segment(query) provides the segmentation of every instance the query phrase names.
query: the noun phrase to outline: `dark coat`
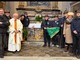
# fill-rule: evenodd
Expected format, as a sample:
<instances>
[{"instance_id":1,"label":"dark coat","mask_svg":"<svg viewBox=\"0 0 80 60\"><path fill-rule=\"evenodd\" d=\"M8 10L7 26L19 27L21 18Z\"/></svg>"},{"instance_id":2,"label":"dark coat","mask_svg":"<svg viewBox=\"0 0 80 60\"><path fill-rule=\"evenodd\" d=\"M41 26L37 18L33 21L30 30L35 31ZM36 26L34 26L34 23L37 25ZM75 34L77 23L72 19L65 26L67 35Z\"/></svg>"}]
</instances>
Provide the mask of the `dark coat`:
<instances>
[{"instance_id":1,"label":"dark coat","mask_svg":"<svg viewBox=\"0 0 80 60\"><path fill-rule=\"evenodd\" d=\"M11 16L7 17L9 16L4 15L4 17L8 20L12 19L11 18Z\"/></svg>"},{"instance_id":2,"label":"dark coat","mask_svg":"<svg viewBox=\"0 0 80 60\"><path fill-rule=\"evenodd\" d=\"M51 27L50 21L49 20L45 21L47 20L43 20L41 24L41 28L44 29L44 27Z\"/></svg>"},{"instance_id":3,"label":"dark coat","mask_svg":"<svg viewBox=\"0 0 80 60\"><path fill-rule=\"evenodd\" d=\"M72 31L76 30L78 33L79 36L80 34L80 17L79 19L78 17L74 19L71 24L71 29Z\"/></svg>"},{"instance_id":4,"label":"dark coat","mask_svg":"<svg viewBox=\"0 0 80 60\"><path fill-rule=\"evenodd\" d=\"M43 28L46 27L46 28L51 27L50 25L50 21L48 20L43 20L41 24L41 27L43 30L44 41L45 45L47 41L50 46L50 37L47 31L48 30Z\"/></svg>"},{"instance_id":5,"label":"dark coat","mask_svg":"<svg viewBox=\"0 0 80 60\"><path fill-rule=\"evenodd\" d=\"M4 16L0 16L0 22L2 22L2 24L0 24L0 33L6 33L7 31L7 29L10 23L9 22Z\"/></svg>"},{"instance_id":6,"label":"dark coat","mask_svg":"<svg viewBox=\"0 0 80 60\"><path fill-rule=\"evenodd\" d=\"M28 27L29 23L30 23L30 19L27 17L29 16L25 17L24 18L23 25L24 27Z\"/></svg>"},{"instance_id":7,"label":"dark coat","mask_svg":"<svg viewBox=\"0 0 80 60\"><path fill-rule=\"evenodd\" d=\"M60 25L59 20L57 21L50 21L51 23L50 22L51 27L60 27Z\"/></svg>"},{"instance_id":8,"label":"dark coat","mask_svg":"<svg viewBox=\"0 0 80 60\"><path fill-rule=\"evenodd\" d=\"M48 33L46 29L44 29L44 27L49 28L47 27L51 27L50 22L49 20L43 20L41 24L41 28L43 29L43 33L44 35L48 35Z\"/></svg>"},{"instance_id":9,"label":"dark coat","mask_svg":"<svg viewBox=\"0 0 80 60\"><path fill-rule=\"evenodd\" d=\"M6 37L7 29L10 23L9 24L9 20L7 20L4 16L0 16L0 22L2 22L2 24L0 24L0 57L3 57L4 55L4 48L7 48L7 42L8 42Z\"/></svg>"},{"instance_id":10,"label":"dark coat","mask_svg":"<svg viewBox=\"0 0 80 60\"><path fill-rule=\"evenodd\" d=\"M65 15L64 17L60 18L59 19L59 23L60 25L64 25L64 23L66 19Z\"/></svg>"}]
</instances>

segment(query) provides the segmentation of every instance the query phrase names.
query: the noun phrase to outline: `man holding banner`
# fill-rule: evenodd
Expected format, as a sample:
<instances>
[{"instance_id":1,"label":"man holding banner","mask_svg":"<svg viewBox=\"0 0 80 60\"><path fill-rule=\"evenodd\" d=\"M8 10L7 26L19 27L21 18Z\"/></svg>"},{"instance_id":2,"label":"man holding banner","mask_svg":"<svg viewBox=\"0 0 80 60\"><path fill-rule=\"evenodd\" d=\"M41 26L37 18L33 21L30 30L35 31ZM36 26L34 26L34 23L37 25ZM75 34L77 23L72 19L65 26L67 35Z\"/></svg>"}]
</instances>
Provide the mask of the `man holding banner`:
<instances>
[{"instance_id":1,"label":"man holding banner","mask_svg":"<svg viewBox=\"0 0 80 60\"><path fill-rule=\"evenodd\" d=\"M47 14L45 17L45 20L42 21L41 27L43 30L44 39L44 43L43 47L46 47L47 45L47 41L48 43L48 47L50 47L50 36L48 35L47 28L51 27L50 26L49 16Z\"/></svg>"},{"instance_id":2,"label":"man holding banner","mask_svg":"<svg viewBox=\"0 0 80 60\"><path fill-rule=\"evenodd\" d=\"M50 36L51 36L52 42L52 46L56 45L54 46L59 47L59 29L60 29L59 25L59 21L58 16L54 16L53 19L53 21L51 21L51 26L52 28L47 29Z\"/></svg>"}]
</instances>

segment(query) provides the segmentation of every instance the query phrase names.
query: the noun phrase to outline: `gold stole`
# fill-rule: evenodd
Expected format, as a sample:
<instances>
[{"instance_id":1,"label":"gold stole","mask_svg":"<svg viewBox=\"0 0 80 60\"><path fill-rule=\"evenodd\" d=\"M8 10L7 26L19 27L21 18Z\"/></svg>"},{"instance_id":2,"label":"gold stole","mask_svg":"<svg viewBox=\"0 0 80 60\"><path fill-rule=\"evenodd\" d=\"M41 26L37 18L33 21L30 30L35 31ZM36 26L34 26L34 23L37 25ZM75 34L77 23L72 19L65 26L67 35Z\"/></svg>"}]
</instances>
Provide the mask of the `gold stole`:
<instances>
[{"instance_id":1,"label":"gold stole","mask_svg":"<svg viewBox=\"0 0 80 60\"><path fill-rule=\"evenodd\" d=\"M14 20L14 27L16 31L17 29L17 20ZM14 38L15 42L16 45L16 43L17 33L15 32Z\"/></svg>"}]
</instances>

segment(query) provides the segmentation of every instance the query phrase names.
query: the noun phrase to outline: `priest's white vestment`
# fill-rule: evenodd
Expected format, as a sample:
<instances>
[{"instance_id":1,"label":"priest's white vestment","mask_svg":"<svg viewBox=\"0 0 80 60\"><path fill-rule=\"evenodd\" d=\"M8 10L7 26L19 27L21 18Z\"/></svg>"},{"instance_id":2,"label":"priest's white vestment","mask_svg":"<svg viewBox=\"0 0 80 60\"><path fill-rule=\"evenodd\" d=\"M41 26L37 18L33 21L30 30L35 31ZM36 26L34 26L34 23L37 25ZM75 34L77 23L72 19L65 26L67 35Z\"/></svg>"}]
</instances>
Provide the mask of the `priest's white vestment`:
<instances>
[{"instance_id":1,"label":"priest's white vestment","mask_svg":"<svg viewBox=\"0 0 80 60\"><path fill-rule=\"evenodd\" d=\"M12 52L16 51L20 51L21 47L22 36L22 32L23 26L20 20L18 18L16 21L17 24L16 25L17 28L16 29L20 31L17 33L13 32L15 31L15 19L13 18L9 20L10 24L9 29L9 34L8 47L8 51L14 51ZM16 34L16 35L15 36L15 34Z\"/></svg>"}]
</instances>

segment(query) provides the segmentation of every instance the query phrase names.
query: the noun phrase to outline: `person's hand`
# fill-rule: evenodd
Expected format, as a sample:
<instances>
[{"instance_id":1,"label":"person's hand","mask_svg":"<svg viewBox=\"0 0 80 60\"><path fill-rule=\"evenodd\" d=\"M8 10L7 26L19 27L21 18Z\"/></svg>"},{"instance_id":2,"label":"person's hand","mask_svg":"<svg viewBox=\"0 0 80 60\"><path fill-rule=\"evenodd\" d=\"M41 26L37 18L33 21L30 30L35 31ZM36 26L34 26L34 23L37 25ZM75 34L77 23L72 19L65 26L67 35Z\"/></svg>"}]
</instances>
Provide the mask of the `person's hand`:
<instances>
[{"instance_id":1,"label":"person's hand","mask_svg":"<svg viewBox=\"0 0 80 60\"><path fill-rule=\"evenodd\" d=\"M65 35L64 33L64 37L67 37Z\"/></svg>"},{"instance_id":2,"label":"person's hand","mask_svg":"<svg viewBox=\"0 0 80 60\"><path fill-rule=\"evenodd\" d=\"M45 26L44 29L47 29Z\"/></svg>"},{"instance_id":3,"label":"person's hand","mask_svg":"<svg viewBox=\"0 0 80 60\"><path fill-rule=\"evenodd\" d=\"M18 30L16 30L16 33L21 32Z\"/></svg>"},{"instance_id":4,"label":"person's hand","mask_svg":"<svg viewBox=\"0 0 80 60\"><path fill-rule=\"evenodd\" d=\"M76 30L73 31L74 34L78 34Z\"/></svg>"},{"instance_id":5,"label":"person's hand","mask_svg":"<svg viewBox=\"0 0 80 60\"><path fill-rule=\"evenodd\" d=\"M0 22L1 25L3 23L1 22Z\"/></svg>"},{"instance_id":6,"label":"person's hand","mask_svg":"<svg viewBox=\"0 0 80 60\"><path fill-rule=\"evenodd\" d=\"M60 26L63 27L63 24Z\"/></svg>"}]
</instances>

